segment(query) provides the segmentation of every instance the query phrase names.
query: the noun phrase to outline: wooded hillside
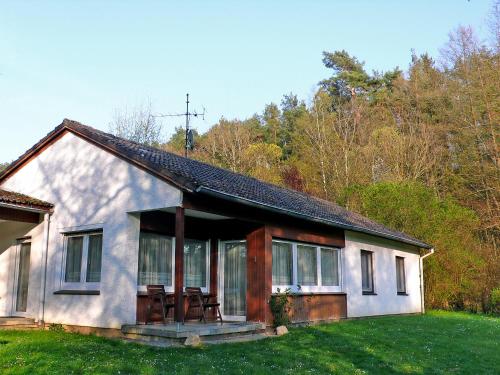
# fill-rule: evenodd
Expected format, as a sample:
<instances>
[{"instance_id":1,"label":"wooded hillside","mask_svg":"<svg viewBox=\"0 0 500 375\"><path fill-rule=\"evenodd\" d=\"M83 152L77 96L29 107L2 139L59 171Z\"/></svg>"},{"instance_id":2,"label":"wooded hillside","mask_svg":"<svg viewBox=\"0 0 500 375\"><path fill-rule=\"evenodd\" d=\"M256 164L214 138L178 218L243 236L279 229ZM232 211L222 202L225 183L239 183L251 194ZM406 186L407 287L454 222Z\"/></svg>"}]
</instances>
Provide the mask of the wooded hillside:
<instances>
[{"instance_id":1,"label":"wooded hillside","mask_svg":"<svg viewBox=\"0 0 500 375\"><path fill-rule=\"evenodd\" d=\"M351 209L435 245L436 253L426 261L426 298L429 307L491 310L491 291L500 285L500 186L499 182L500 66L500 41L498 8L491 20L491 41L481 43L469 27L461 27L452 32L438 62L426 54L413 56L408 70L404 72L398 69L383 73L365 71L363 63L345 51L323 52L323 64L331 70L331 76L320 82L312 102L306 103L292 94L285 95L279 104L267 104L261 113L244 120L222 119L205 133L196 137L196 146L189 156L218 166L334 201ZM164 147L171 151L183 153L184 133L181 127Z\"/></svg>"}]
</instances>

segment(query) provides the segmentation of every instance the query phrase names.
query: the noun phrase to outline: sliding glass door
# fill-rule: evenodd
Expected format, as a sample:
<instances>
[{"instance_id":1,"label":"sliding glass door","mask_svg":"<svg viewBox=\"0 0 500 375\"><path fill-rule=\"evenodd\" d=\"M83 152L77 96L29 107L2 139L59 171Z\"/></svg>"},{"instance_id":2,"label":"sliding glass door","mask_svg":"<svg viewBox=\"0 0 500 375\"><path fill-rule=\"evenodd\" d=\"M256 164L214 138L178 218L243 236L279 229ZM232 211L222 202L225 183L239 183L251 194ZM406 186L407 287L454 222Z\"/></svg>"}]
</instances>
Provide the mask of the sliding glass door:
<instances>
[{"instance_id":1,"label":"sliding glass door","mask_svg":"<svg viewBox=\"0 0 500 375\"><path fill-rule=\"evenodd\" d=\"M246 249L246 241L230 241L222 242L220 248L220 271L221 269L219 284L219 295L221 296L222 314L225 320L243 321L246 320L246 294L247 272Z\"/></svg>"}]
</instances>

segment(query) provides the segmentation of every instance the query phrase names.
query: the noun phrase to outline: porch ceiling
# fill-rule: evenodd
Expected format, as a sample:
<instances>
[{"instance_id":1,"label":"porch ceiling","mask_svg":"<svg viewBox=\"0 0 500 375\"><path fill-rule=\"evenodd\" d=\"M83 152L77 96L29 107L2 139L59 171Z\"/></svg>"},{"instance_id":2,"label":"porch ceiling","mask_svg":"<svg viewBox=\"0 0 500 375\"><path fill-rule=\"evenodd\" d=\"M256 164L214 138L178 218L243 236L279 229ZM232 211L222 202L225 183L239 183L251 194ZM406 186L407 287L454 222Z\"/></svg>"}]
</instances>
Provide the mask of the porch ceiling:
<instances>
[{"instance_id":1,"label":"porch ceiling","mask_svg":"<svg viewBox=\"0 0 500 375\"><path fill-rule=\"evenodd\" d=\"M231 219L231 217L215 214L207 212L189 209L185 209L185 216L193 217L198 218L210 220L216 220ZM167 212L171 213L175 213L176 208L175 207L171 207L163 210L161 210Z\"/></svg>"}]
</instances>

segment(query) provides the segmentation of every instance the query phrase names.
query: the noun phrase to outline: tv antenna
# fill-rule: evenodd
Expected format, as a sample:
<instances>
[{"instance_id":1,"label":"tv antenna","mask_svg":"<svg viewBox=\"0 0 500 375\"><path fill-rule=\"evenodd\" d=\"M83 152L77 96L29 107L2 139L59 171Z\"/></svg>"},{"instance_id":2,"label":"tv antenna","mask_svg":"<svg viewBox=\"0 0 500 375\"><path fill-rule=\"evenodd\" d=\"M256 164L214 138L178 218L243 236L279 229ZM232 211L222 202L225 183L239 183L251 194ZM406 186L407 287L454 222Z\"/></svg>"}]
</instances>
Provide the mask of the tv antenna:
<instances>
[{"instance_id":1,"label":"tv antenna","mask_svg":"<svg viewBox=\"0 0 500 375\"><path fill-rule=\"evenodd\" d=\"M198 113L196 110L192 112L189 111L189 92L186 95L186 113L166 114L160 114L152 116L154 117L178 117L185 116L185 157L188 157L188 150L193 150L194 146L194 135L192 130L190 127L190 123L191 117L201 117L204 121L205 117L205 107L202 113Z\"/></svg>"}]
</instances>

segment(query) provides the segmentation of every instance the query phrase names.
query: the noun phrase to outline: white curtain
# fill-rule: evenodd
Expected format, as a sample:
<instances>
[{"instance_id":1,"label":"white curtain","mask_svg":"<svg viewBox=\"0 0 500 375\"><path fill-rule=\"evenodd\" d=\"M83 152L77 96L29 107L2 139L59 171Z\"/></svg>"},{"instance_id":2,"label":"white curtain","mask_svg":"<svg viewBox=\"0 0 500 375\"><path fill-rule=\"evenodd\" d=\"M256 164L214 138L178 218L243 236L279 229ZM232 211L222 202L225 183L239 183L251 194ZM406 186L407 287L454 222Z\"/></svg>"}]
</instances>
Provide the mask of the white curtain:
<instances>
[{"instance_id":1,"label":"white curtain","mask_svg":"<svg viewBox=\"0 0 500 375\"><path fill-rule=\"evenodd\" d=\"M303 245L297 245L297 256L298 262L297 266L298 276L298 284L307 286L312 285L317 285L317 258L316 247L314 247Z\"/></svg>"},{"instance_id":2,"label":"white curtain","mask_svg":"<svg viewBox=\"0 0 500 375\"><path fill-rule=\"evenodd\" d=\"M361 259L362 281L362 290L365 291L373 291L372 272L372 256L370 252L362 251L361 254Z\"/></svg>"},{"instance_id":3,"label":"white curtain","mask_svg":"<svg viewBox=\"0 0 500 375\"><path fill-rule=\"evenodd\" d=\"M338 261L339 257L338 255L338 251L334 249L327 249L321 248L321 266L322 286L339 286L339 278Z\"/></svg>"},{"instance_id":4,"label":"white curtain","mask_svg":"<svg viewBox=\"0 0 500 375\"><path fill-rule=\"evenodd\" d=\"M67 250L66 257L65 280L67 282L80 282L81 269L83 246L83 236L73 237L67 237Z\"/></svg>"},{"instance_id":5,"label":"white curtain","mask_svg":"<svg viewBox=\"0 0 500 375\"><path fill-rule=\"evenodd\" d=\"M224 314L232 316L242 316L246 315L246 245L243 243L226 243L224 250Z\"/></svg>"},{"instance_id":6,"label":"white curtain","mask_svg":"<svg viewBox=\"0 0 500 375\"><path fill-rule=\"evenodd\" d=\"M167 286L172 286L172 241L170 237L149 233L140 232L139 257L138 285L161 284Z\"/></svg>"},{"instance_id":7,"label":"white curtain","mask_svg":"<svg viewBox=\"0 0 500 375\"><path fill-rule=\"evenodd\" d=\"M87 261L86 282L100 282L101 276L102 250L102 233L97 235L90 235L89 237L88 254Z\"/></svg>"},{"instance_id":8,"label":"white curtain","mask_svg":"<svg viewBox=\"0 0 500 375\"><path fill-rule=\"evenodd\" d=\"M288 243L278 242L273 241L272 246L272 285L292 285L292 271L293 273L292 264L292 244Z\"/></svg>"},{"instance_id":9,"label":"white curtain","mask_svg":"<svg viewBox=\"0 0 500 375\"><path fill-rule=\"evenodd\" d=\"M396 261L397 287L397 291L401 293L402 293L406 292L405 279L404 258L400 257L396 257Z\"/></svg>"},{"instance_id":10,"label":"white curtain","mask_svg":"<svg viewBox=\"0 0 500 375\"><path fill-rule=\"evenodd\" d=\"M185 240L184 251L184 287L207 287L206 277L207 257L207 244L205 241L189 240Z\"/></svg>"}]
</instances>

